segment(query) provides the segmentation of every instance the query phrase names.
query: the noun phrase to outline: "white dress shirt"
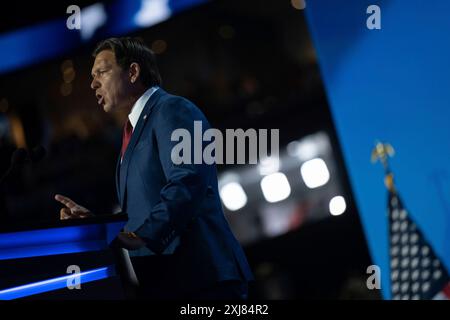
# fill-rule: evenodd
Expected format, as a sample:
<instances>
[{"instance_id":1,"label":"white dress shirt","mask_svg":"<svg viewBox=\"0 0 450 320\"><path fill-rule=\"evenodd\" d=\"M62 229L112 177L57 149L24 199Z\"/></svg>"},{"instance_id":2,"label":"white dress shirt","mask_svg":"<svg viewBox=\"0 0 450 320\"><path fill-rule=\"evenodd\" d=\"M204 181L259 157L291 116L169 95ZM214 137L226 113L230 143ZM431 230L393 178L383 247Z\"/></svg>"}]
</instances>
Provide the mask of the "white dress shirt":
<instances>
[{"instance_id":1,"label":"white dress shirt","mask_svg":"<svg viewBox=\"0 0 450 320\"><path fill-rule=\"evenodd\" d=\"M135 103L131 110L130 115L129 113L128 118L133 128L133 131L136 126L140 116L145 106L152 94L158 90L158 86L154 86L145 91L144 93Z\"/></svg>"},{"instance_id":2,"label":"white dress shirt","mask_svg":"<svg viewBox=\"0 0 450 320\"><path fill-rule=\"evenodd\" d=\"M133 130L133 132L136 126L142 112L146 104L153 93L157 91L159 87L155 86L154 86L145 91L144 93L135 103L132 108L130 114L129 112L128 118L132 126ZM121 157L120 162L121 163L122 163L123 157Z\"/></svg>"}]
</instances>

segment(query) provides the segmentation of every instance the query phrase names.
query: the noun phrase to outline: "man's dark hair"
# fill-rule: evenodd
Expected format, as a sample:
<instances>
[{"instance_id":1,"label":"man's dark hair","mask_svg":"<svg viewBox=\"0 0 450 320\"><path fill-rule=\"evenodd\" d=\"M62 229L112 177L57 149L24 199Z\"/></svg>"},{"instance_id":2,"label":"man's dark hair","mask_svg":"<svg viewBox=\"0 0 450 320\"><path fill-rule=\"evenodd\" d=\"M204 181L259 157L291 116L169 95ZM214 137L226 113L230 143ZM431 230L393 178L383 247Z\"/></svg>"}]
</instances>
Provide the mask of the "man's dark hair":
<instances>
[{"instance_id":1,"label":"man's dark hair","mask_svg":"<svg viewBox=\"0 0 450 320\"><path fill-rule=\"evenodd\" d=\"M102 50L110 50L114 52L117 63L123 69L127 71L132 62L138 63L140 67L140 78L142 83L147 87L158 85L159 86L162 81L156 64L156 60L154 54L140 39L127 37L122 37L120 38L109 38L98 43L93 53L94 59Z\"/></svg>"}]
</instances>

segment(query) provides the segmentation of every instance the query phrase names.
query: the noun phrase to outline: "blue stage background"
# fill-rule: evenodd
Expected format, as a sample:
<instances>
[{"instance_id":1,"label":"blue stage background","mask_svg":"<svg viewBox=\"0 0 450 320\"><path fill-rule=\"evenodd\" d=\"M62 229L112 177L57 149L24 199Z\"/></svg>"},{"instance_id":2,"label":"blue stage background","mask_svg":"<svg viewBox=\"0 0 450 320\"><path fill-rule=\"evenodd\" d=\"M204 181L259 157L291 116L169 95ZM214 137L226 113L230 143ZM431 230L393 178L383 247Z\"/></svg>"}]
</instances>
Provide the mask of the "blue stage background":
<instances>
[{"instance_id":1,"label":"blue stage background","mask_svg":"<svg viewBox=\"0 0 450 320\"><path fill-rule=\"evenodd\" d=\"M448 269L450 265L450 171L450 40L450 2L446 0L425 1L421 0L401 0L379 1L355 0L338 1L334 0L307 0L306 13L331 108L353 190L374 263L381 267L382 279L382 291L385 298L391 298L389 277L387 207L387 192L383 182L384 174L381 164L373 165L370 160L371 152L377 139L391 143L397 152L390 161L400 195L413 220L417 223L436 252ZM381 10L381 30L369 30L366 26L366 21L370 15L365 12L369 5L378 5Z\"/></svg>"}]
</instances>

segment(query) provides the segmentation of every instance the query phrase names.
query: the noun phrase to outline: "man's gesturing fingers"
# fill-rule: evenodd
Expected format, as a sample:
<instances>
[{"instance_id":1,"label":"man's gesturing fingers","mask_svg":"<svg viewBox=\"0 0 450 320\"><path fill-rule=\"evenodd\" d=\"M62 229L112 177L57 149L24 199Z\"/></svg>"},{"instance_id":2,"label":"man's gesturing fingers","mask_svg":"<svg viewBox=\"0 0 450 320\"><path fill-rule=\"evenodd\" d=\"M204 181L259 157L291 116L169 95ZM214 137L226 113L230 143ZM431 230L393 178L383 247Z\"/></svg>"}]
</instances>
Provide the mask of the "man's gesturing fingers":
<instances>
[{"instance_id":1,"label":"man's gesturing fingers","mask_svg":"<svg viewBox=\"0 0 450 320\"><path fill-rule=\"evenodd\" d=\"M84 218L91 217L92 213L87 209L79 205L69 198L58 194L54 196L56 200L64 205L65 207L60 210L60 218L61 220L77 218Z\"/></svg>"},{"instance_id":2,"label":"man's gesturing fingers","mask_svg":"<svg viewBox=\"0 0 450 320\"><path fill-rule=\"evenodd\" d=\"M63 204L68 208L71 209L77 206L77 205L74 201L67 197L58 194L56 195L55 196L55 200L56 200Z\"/></svg>"},{"instance_id":3,"label":"man's gesturing fingers","mask_svg":"<svg viewBox=\"0 0 450 320\"><path fill-rule=\"evenodd\" d=\"M70 219L71 217L71 213L69 209L67 208L62 208L60 211L60 218L61 220Z\"/></svg>"}]
</instances>

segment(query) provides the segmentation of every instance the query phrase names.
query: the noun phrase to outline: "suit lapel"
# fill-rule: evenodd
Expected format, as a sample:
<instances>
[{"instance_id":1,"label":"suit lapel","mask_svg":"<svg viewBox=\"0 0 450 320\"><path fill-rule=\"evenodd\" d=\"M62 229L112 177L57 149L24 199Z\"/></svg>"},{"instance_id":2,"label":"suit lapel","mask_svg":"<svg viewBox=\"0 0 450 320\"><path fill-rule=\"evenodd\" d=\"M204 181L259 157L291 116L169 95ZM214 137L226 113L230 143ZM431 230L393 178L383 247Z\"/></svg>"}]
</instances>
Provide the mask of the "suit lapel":
<instances>
[{"instance_id":1,"label":"suit lapel","mask_svg":"<svg viewBox=\"0 0 450 320\"><path fill-rule=\"evenodd\" d=\"M128 173L128 169L129 165L132 155L134 149L139 139L152 110L161 96L166 93L160 88L155 92L154 92L146 104L141 114L134 130L130 141L125 152L121 165L120 162L120 155L119 158L119 182L118 184L120 197L119 199L122 210L124 210L124 203L126 192L126 182Z\"/></svg>"},{"instance_id":2,"label":"suit lapel","mask_svg":"<svg viewBox=\"0 0 450 320\"><path fill-rule=\"evenodd\" d=\"M121 200L120 185L120 167L121 165L120 161L121 159L120 155L120 151L119 154L116 165L115 177L116 187L117 199L120 203Z\"/></svg>"}]
</instances>

